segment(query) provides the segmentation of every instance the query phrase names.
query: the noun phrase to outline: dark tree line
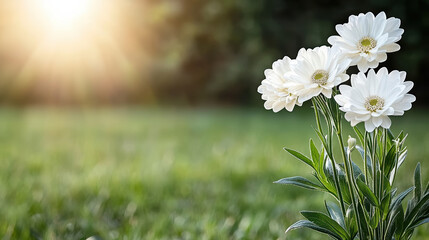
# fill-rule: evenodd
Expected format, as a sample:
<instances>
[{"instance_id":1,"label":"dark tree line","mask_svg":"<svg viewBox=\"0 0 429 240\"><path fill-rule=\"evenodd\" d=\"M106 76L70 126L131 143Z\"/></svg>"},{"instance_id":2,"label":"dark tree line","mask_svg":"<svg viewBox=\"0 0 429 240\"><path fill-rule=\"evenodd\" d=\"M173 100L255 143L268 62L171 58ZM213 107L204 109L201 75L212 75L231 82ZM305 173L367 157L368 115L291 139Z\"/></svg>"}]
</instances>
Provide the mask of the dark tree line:
<instances>
[{"instance_id":1,"label":"dark tree line","mask_svg":"<svg viewBox=\"0 0 429 240\"><path fill-rule=\"evenodd\" d=\"M408 79L416 82L412 92L417 96L419 104L429 104L427 81L429 62L429 0L352 0L346 1L332 0L195 0L133 0L136 9L133 16L139 16L125 23L134 23L121 27L136 43L141 42L141 49L135 48L129 51L136 71L131 77L134 84L120 84L112 89L115 93L97 99L99 86L93 86L92 101L106 103L118 100L127 103L176 103L196 105L201 104L237 104L244 105L261 104L256 89L263 77L263 70L270 67L272 62L286 55L294 58L300 47L312 48L321 45L327 45L327 38L335 33L335 24L346 23L349 15L371 11L375 13L385 11L388 17L394 16L401 19L405 32L400 43L401 51L389 54L387 62L381 64L391 70L395 69L407 71ZM32 95L30 88L19 101L37 101L37 95ZM2 94L9 91L5 82L6 74L1 74ZM2 101L15 101L13 97ZM139 57L139 50L146 55ZM6 61L4 57L0 61Z\"/></svg>"}]
</instances>

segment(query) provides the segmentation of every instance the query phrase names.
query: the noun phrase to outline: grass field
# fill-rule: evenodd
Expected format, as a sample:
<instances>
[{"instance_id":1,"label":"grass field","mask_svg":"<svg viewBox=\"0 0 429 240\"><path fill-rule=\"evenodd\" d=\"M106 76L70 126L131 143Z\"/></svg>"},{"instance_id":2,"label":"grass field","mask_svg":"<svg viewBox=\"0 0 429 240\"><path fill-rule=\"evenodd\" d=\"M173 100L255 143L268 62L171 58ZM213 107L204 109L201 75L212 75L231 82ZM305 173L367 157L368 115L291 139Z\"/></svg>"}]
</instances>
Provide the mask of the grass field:
<instances>
[{"instance_id":1,"label":"grass field","mask_svg":"<svg viewBox=\"0 0 429 240\"><path fill-rule=\"evenodd\" d=\"M0 232L2 239L223 239L285 239L284 231L288 225L301 218L299 210L323 210L323 198L330 198L323 194L272 184L274 180L289 176L300 175L310 176L310 170L283 151L282 147L287 146L307 153L308 137L316 137L312 130L313 120L311 112L300 110L292 114L284 113L277 114L261 110L218 109L204 110L171 109L64 110L31 109L23 110L2 109L0 113ZM409 112L402 118L394 119L393 131L404 128L408 133L409 156L401 171L398 180L400 190L411 184L412 172L417 161L422 161L424 180L429 180L429 133L427 108ZM306 230L289 233L288 240L315 240L328 238ZM417 239L428 239L429 227L425 226L419 230Z\"/></svg>"}]
</instances>

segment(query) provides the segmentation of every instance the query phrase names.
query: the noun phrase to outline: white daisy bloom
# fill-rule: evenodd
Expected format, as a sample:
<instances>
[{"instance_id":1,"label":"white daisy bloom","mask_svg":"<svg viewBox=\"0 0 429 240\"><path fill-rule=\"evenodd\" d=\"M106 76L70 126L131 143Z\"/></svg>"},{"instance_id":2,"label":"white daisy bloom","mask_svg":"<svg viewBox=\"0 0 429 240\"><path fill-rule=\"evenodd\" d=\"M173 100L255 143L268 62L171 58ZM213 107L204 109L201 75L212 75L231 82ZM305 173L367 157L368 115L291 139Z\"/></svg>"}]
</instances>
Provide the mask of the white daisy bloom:
<instances>
[{"instance_id":1,"label":"white daisy bloom","mask_svg":"<svg viewBox=\"0 0 429 240\"><path fill-rule=\"evenodd\" d=\"M291 112L294 108L297 103L297 96L289 91L289 89L285 86L288 81L284 76L286 72L290 70L290 64L293 60L292 61L288 56L273 63L272 69L268 69L264 72L266 79L263 80L261 84L258 88L258 92L262 94L262 99L266 101L264 107L268 110L272 109L274 112L278 112L284 108ZM297 104L300 106L303 104Z\"/></svg>"},{"instance_id":2,"label":"white daisy bloom","mask_svg":"<svg viewBox=\"0 0 429 240\"><path fill-rule=\"evenodd\" d=\"M400 19L392 17L387 19L385 13L381 12L375 17L373 13L369 12L365 14L362 13L357 16L353 15L349 17L349 23L336 25L336 30L340 36L332 36L328 38L328 41L331 45L339 47L343 53L345 57L353 59L352 60L351 66L357 65L359 70L359 71L366 72L370 68L374 68L378 67L379 63L386 61L387 57L387 53L399 51L400 47L396 42L400 40L404 30L399 28L401 23Z\"/></svg>"},{"instance_id":3,"label":"white daisy bloom","mask_svg":"<svg viewBox=\"0 0 429 240\"><path fill-rule=\"evenodd\" d=\"M290 64L291 71L286 72L285 77L290 80L287 84L290 90L298 95L298 102L302 103L322 93L324 95L328 98L331 98L332 94L332 88L348 80L349 76L344 72L348 69L351 60L339 57L340 52L338 49L325 46L321 46L313 49L307 49L302 48L298 53L297 59Z\"/></svg>"},{"instance_id":4,"label":"white daisy bloom","mask_svg":"<svg viewBox=\"0 0 429 240\"><path fill-rule=\"evenodd\" d=\"M409 81L405 82L406 72L393 71L389 73L387 69L383 66L377 73L372 69L368 72L367 77L364 73L360 72L351 76L351 86L343 85L339 87L341 94L335 96L335 99L340 106L340 109L345 112L345 118L354 126L361 122L365 122L365 127L366 131L371 132L377 127L390 128L391 124L391 119L387 116L402 116L404 112L412 108L412 104L416 99L414 95L407 93L413 88L413 82Z\"/></svg>"}]
</instances>

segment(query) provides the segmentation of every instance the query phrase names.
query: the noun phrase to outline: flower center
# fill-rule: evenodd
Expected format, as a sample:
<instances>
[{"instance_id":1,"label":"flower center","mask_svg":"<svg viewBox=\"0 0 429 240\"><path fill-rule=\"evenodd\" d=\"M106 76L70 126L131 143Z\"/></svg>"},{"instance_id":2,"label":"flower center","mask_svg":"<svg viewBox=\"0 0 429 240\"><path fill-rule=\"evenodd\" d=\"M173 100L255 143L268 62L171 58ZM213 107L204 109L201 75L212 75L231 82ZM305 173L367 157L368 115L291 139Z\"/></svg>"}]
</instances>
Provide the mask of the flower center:
<instances>
[{"instance_id":1,"label":"flower center","mask_svg":"<svg viewBox=\"0 0 429 240\"><path fill-rule=\"evenodd\" d=\"M329 75L327 71L323 70L318 70L314 72L311 78L313 83L316 83L320 85L326 85L327 81L329 77Z\"/></svg>"},{"instance_id":2,"label":"flower center","mask_svg":"<svg viewBox=\"0 0 429 240\"><path fill-rule=\"evenodd\" d=\"M367 53L377 45L377 41L370 37L363 37L363 38L359 40L358 49L361 51L359 52Z\"/></svg>"},{"instance_id":3,"label":"flower center","mask_svg":"<svg viewBox=\"0 0 429 240\"><path fill-rule=\"evenodd\" d=\"M377 112L375 111L380 110L384 107L384 103L385 103L383 99L377 96L374 96L367 98L365 103L365 107L368 111L373 112Z\"/></svg>"}]
</instances>

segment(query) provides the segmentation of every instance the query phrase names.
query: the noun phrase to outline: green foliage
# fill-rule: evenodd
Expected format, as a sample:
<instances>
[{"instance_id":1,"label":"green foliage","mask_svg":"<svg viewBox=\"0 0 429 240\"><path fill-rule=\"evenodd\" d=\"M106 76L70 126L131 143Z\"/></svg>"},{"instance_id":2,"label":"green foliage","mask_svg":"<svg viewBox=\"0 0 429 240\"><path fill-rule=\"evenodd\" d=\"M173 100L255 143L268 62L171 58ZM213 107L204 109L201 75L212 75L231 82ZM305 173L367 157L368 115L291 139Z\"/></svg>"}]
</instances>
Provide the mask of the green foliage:
<instances>
[{"instance_id":1,"label":"green foliage","mask_svg":"<svg viewBox=\"0 0 429 240\"><path fill-rule=\"evenodd\" d=\"M325 204L328 215L318 212L302 211L303 216L313 223L303 222L293 225L288 230L306 227L327 234L335 239L345 240L357 238L361 240L367 239L374 240L394 239L401 240L410 239L413 235L416 227L428 222L429 212L429 196L428 187L423 193L421 175L421 167L419 162L414 172L414 186L397 195L397 189L392 189L399 168L404 161L407 154L405 143L406 136L402 131L396 138L390 130L380 128L370 133L366 132L362 134L356 126L354 131L363 146L344 147L342 133L341 118L336 105L331 104L333 101L317 96L313 102L317 127L316 131L318 135L322 135L323 129L320 123L318 113L324 116L326 121L327 136L321 138L322 151L318 150L311 139L310 146L311 159L291 149L287 149L288 152L308 165L315 171L314 175L321 185L318 185L295 176L292 180L299 179L300 183L292 183L296 185L300 184L309 189L318 189L310 185L322 186L332 186L332 191L330 192L339 203L341 208L333 204ZM334 133L337 135L344 163L339 164L332 152L332 145L331 138ZM355 148L358 151L365 169L363 172L352 159L352 152ZM323 168L320 168L321 152L328 153L322 159L329 158L324 163ZM414 190L413 198L409 199L404 211L405 198ZM283 179L278 182L284 181L289 184L289 179ZM326 191L326 187L318 190Z\"/></svg>"},{"instance_id":2,"label":"green foliage","mask_svg":"<svg viewBox=\"0 0 429 240\"><path fill-rule=\"evenodd\" d=\"M306 211L302 211L301 214L311 222L312 222L318 226L325 229L329 232L329 235L335 238L340 240L343 239L349 240L351 238L345 229L344 229L334 220L328 216L322 213L318 212Z\"/></svg>"}]
</instances>

